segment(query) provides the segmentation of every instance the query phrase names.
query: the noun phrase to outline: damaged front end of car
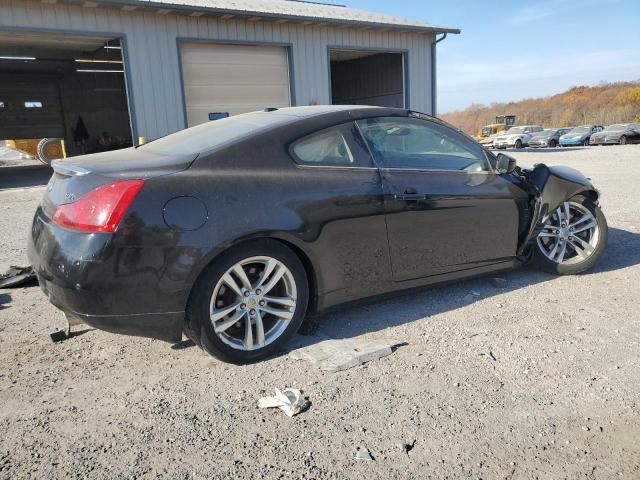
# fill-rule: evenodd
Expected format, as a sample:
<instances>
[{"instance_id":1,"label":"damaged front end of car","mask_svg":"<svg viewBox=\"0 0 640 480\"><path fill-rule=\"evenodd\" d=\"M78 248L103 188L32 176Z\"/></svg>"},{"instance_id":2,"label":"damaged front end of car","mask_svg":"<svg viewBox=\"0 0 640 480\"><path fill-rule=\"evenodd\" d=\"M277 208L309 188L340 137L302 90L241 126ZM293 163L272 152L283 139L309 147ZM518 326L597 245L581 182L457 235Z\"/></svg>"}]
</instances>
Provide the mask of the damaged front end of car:
<instances>
[{"instance_id":1,"label":"damaged front end of car","mask_svg":"<svg viewBox=\"0 0 640 480\"><path fill-rule=\"evenodd\" d=\"M516 254L526 263L531 257L531 248L551 215L566 201L579 194L586 196L597 204L599 193L590 180L577 170L562 166L548 166L544 164L536 164L533 169L517 169L517 174L530 191L531 197L530 211L531 210L529 227L526 234L521 240Z\"/></svg>"}]
</instances>

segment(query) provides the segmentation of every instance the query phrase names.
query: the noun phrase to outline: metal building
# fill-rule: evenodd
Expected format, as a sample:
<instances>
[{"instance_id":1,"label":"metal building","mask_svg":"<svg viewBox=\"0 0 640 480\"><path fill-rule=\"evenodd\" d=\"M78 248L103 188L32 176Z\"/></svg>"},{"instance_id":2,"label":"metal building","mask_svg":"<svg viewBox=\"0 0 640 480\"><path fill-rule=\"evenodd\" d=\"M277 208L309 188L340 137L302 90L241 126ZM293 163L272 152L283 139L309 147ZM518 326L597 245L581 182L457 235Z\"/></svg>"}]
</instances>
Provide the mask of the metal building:
<instances>
[{"instance_id":1,"label":"metal building","mask_svg":"<svg viewBox=\"0 0 640 480\"><path fill-rule=\"evenodd\" d=\"M24 136L27 129L32 136L65 138L74 154L101 143L100 135L135 143L137 137L155 138L186 127L228 115L269 107L337 103L368 104L404 107L428 113L435 113L435 44L448 33L460 33L457 29L421 23L337 6L291 0L0 0L0 139Z\"/></svg>"}]
</instances>

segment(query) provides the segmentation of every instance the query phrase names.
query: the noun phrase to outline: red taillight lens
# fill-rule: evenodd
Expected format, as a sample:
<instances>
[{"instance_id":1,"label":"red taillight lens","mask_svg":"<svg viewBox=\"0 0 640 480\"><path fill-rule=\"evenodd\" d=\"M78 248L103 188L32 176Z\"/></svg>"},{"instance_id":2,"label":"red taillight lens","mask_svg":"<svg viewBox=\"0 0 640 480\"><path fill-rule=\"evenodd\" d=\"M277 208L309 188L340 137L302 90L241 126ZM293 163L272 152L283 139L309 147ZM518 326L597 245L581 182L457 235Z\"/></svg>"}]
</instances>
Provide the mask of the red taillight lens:
<instances>
[{"instance_id":1,"label":"red taillight lens","mask_svg":"<svg viewBox=\"0 0 640 480\"><path fill-rule=\"evenodd\" d=\"M62 226L76 230L87 232L110 233L114 232L118 226L123 216L144 184L144 180L122 180L100 186L74 202L58 206L52 218L54 222Z\"/></svg>"}]
</instances>

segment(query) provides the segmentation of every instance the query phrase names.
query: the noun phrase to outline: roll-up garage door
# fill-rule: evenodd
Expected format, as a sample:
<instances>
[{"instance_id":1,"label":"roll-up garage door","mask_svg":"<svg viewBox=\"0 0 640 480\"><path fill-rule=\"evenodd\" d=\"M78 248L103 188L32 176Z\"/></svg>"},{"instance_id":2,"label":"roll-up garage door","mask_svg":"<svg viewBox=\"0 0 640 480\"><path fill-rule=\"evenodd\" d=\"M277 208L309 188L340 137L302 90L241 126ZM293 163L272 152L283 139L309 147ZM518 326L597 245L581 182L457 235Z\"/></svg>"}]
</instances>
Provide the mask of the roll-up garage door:
<instances>
[{"instance_id":1,"label":"roll-up garage door","mask_svg":"<svg viewBox=\"0 0 640 480\"><path fill-rule=\"evenodd\" d=\"M288 53L286 47L270 46L214 44L204 42L181 42L182 68L188 127L197 125L227 114L232 115L263 109L269 107L283 107L290 106L290 95Z\"/></svg>"},{"instance_id":2,"label":"roll-up garage door","mask_svg":"<svg viewBox=\"0 0 640 480\"><path fill-rule=\"evenodd\" d=\"M34 74L27 75L4 73L0 75L0 128L0 140L7 139L20 139L54 137L64 137L64 125L58 85L58 78Z\"/></svg>"}]
</instances>

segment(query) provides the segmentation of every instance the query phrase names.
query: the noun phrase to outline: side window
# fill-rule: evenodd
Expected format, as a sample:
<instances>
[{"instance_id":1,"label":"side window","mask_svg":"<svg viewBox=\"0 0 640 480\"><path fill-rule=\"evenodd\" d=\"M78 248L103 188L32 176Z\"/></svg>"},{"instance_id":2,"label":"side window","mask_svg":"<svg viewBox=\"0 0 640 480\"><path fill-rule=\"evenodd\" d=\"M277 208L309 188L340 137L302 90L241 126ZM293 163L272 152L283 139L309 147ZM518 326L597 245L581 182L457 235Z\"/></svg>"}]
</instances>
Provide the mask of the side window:
<instances>
[{"instance_id":1,"label":"side window","mask_svg":"<svg viewBox=\"0 0 640 480\"><path fill-rule=\"evenodd\" d=\"M484 151L481 147L454 130L434 121L403 117L378 117L356 121L379 167L394 168L442 170L464 170L474 172L490 171L490 166Z\"/></svg>"},{"instance_id":2,"label":"side window","mask_svg":"<svg viewBox=\"0 0 640 480\"><path fill-rule=\"evenodd\" d=\"M354 164L354 156L346 140L338 127L334 127L312 134L297 141L292 145L291 150L295 161L300 164L317 165L344 165L348 166Z\"/></svg>"}]
</instances>

